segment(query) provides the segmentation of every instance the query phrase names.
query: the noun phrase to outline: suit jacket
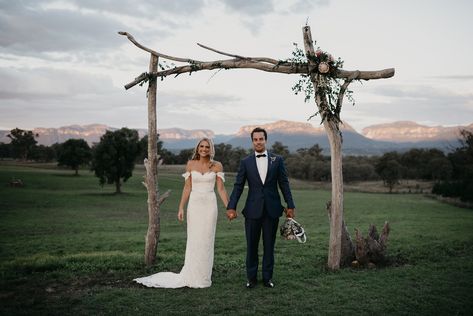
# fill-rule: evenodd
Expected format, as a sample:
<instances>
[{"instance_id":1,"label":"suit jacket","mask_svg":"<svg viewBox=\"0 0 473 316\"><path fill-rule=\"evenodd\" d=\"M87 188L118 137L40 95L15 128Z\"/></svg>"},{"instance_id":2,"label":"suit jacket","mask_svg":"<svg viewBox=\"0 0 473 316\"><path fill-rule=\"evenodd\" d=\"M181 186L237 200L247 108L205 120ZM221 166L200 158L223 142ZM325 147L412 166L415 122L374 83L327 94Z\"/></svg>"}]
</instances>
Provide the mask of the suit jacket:
<instances>
[{"instance_id":1,"label":"suit jacket","mask_svg":"<svg viewBox=\"0 0 473 316\"><path fill-rule=\"evenodd\" d=\"M278 185L281 191L288 208L295 208L290 189L286 169L282 157L268 152L268 168L266 178L264 184L261 180L256 163L256 158L254 154L248 156L241 160L233 190L231 194L227 209L236 209L238 201L244 189L245 183L247 180L249 189L246 202L242 212L245 217L255 219L260 218L263 214L263 208L265 207L270 217L277 218L281 216L283 212L283 208L278 190Z\"/></svg>"}]
</instances>

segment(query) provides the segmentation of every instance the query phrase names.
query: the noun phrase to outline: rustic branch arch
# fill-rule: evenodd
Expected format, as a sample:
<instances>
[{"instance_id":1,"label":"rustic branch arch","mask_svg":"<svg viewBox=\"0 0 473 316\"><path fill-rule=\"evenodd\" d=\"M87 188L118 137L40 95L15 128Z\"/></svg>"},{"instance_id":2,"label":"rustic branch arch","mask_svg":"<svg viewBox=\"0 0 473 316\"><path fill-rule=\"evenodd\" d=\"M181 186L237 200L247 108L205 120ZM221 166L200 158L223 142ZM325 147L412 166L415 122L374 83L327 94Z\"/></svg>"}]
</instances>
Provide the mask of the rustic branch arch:
<instances>
[{"instance_id":1,"label":"rustic branch arch","mask_svg":"<svg viewBox=\"0 0 473 316\"><path fill-rule=\"evenodd\" d=\"M126 32L119 32L120 35L124 35L135 45L151 55L148 73L144 73L124 87L128 89L138 84L148 81L148 158L145 162L146 172L146 185L148 192L148 208L149 220L145 251L145 264L150 265L155 261L159 235L159 219L160 205L163 199L157 188L157 171L158 157L156 146L157 139L156 106L157 77L163 78L172 75L176 76L183 73L190 73L203 70L245 68L249 68L269 72L288 74L304 74L309 76L315 91L318 92L319 84L316 73L317 65L314 61L315 51L309 26L303 26L304 49L308 63L298 63L283 61L265 57L247 57L223 52L198 43L200 47L233 58L211 61L203 61L166 55L153 50L142 45L135 40L133 36ZM332 191L330 225L330 235L328 259L328 267L334 270L339 269L342 257L343 188L342 163L342 139L339 130L340 121L325 119L323 124L328 136L331 152ZM337 70L335 77L344 80L338 96L337 107L341 108L344 95L350 83L354 80L368 80L394 77L394 68L375 71L355 71ZM324 115L328 110L326 97L323 93L315 93L315 100L318 110L322 117L330 117ZM158 72L158 62L160 58L187 64Z\"/></svg>"}]
</instances>

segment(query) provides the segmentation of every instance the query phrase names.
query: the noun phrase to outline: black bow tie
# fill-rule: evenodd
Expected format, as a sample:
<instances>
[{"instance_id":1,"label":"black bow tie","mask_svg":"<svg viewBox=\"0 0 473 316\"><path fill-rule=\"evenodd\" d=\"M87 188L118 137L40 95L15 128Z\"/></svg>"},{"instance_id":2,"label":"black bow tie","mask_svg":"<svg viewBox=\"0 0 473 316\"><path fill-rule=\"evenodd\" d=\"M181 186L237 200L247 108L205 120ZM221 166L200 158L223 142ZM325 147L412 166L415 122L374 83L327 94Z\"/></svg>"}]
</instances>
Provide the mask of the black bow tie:
<instances>
[{"instance_id":1,"label":"black bow tie","mask_svg":"<svg viewBox=\"0 0 473 316\"><path fill-rule=\"evenodd\" d=\"M257 153L256 158L265 157L268 155L264 154L258 154Z\"/></svg>"}]
</instances>

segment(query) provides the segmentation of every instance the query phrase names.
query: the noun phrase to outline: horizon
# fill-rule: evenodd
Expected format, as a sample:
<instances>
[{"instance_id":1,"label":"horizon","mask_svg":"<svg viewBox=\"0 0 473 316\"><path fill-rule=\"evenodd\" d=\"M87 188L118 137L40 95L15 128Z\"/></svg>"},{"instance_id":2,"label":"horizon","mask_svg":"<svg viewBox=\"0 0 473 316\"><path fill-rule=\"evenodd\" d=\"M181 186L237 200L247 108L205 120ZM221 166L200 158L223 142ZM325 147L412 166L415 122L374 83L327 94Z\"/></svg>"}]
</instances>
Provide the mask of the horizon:
<instances>
[{"instance_id":1,"label":"horizon","mask_svg":"<svg viewBox=\"0 0 473 316\"><path fill-rule=\"evenodd\" d=\"M198 128L192 129L175 126L173 127L166 127L160 128L158 124L158 130L179 129L185 131L189 131L208 130L212 132L217 136L224 136L233 135L237 133L242 128L248 126L262 126L272 124L283 121L283 122L298 123L307 123L311 124L315 128L323 128L322 124L314 124L308 121L293 121L285 120L281 119L276 121L257 124L242 125L239 129L232 133L218 133L211 129L205 128ZM67 128L75 126L82 127L80 128L96 125L101 126L105 126L110 128L119 129L125 127L130 129L141 130L147 130L147 127L142 127L120 126L122 127L112 126L101 123L90 123L88 124L75 124L55 126L38 126L31 128L23 128L18 126L11 128L6 128L0 127L0 130L5 131L9 131L15 128L19 128L23 130L48 129L56 129ZM419 126L433 128L470 127L468 126L473 125L473 119L471 123L459 125L431 125L421 124L417 122L413 121L396 121L369 125L364 127L360 130L354 128L349 122L345 122L351 127L358 133L362 135L364 128L375 127L383 125L393 125L401 123L413 123Z\"/></svg>"},{"instance_id":2,"label":"horizon","mask_svg":"<svg viewBox=\"0 0 473 316\"><path fill-rule=\"evenodd\" d=\"M4 36L0 40L0 127L30 129L41 126L89 125L91 120L110 126L147 126L147 110L146 87L137 86L127 91L122 87L141 73L148 70L149 54L137 48L117 32L128 31L140 43L165 54L202 60L216 60L222 56L196 46L196 42L233 54L281 59L291 58L295 43L302 47L302 28L306 23L311 27L316 46L344 60L344 70L378 70L393 67L396 72L393 78L352 83L349 88L354 91L355 107L346 100L340 117L359 132L365 127L399 121L411 121L428 126L467 126L473 116L473 59L473 44L470 40L472 1L460 0L453 4L445 1L415 2L404 0L394 2L330 0L311 1L303 0L278 1L272 0L191 0L184 3L164 1L153 3L141 0L110 5L104 1L83 2L72 0L26 0L1 3L0 20ZM209 129L220 135L232 135L240 126L265 124L282 119L304 123L316 110L315 103L305 103L303 95L294 95L291 89L300 76L267 73L248 69L223 71L205 71L158 81L158 124L159 128ZM319 117L310 122L317 127ZM357 16L355 25L352 16Z\"/></svg>"}]
</instances>

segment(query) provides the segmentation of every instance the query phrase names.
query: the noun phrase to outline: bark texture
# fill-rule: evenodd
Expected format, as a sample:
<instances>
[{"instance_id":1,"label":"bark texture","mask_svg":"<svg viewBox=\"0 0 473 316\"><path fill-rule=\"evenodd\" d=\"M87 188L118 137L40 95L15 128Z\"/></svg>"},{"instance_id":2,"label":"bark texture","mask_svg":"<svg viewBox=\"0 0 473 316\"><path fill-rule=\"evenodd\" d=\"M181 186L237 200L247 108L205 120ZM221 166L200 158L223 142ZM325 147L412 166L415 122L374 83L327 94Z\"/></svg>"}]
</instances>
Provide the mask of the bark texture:
<instances>
[{"instance_id":1,"label":"bark texture","mask_svg":"<svg viewBox=\"0 0 473 316\"><path fill-rule=\"evenodd\" d=\"M148 91L148 159L145 159L144 163L146 170L146 174L145 181L148 194L148 228L146 236L145 251L145 263L148 267L155 262L160 230L160 218L158 201L157 180L157 164L158 160L157 153L157 117L156 110L157 88L157 82L156 78L152 78L149 80ZM149 67L149 72L151 73L157 71L158 62L159 58L155 55L151 55Z\"/></svg>"},{"instance_id":2,"label":"bark texture","mask_svg":"<svg viewBox=\"0 0 473 316\"><path fill-rule=\"evenodd\" d=\"M331 205L329 251L327 264L329 268L335 270L339 268L341 263L341 250L342 232L343 210L343 185L342 162L342 139L338 126L338 122L326 120L324 120L323 124L329 140L331 155L331 170L332 196ZM304 46L306 55L309 62L309 68L314 69L316 65L313 60L315 59L315 51L311 34L310 27L306 26L303 29ZM313 71L310 76L315 92L315 102L321 116L324 117L327 106L324 106L327 102L326 96L318 94L318 81L315 73Z\"/></svg>"},{"instance_id":3,"label":"bark texture","mask_svg":"<svg viewBox=\"0 0 473 316\"><path fill-rule=\"evenodd\" d=\"M341 237L341 249L340 262L340 266L350 266L355 259L355 247L351 238L344 220L342 220ZM326 206L328 214L329 220L331 220L332 213L331 206L331 201L329 201Z\"/></svg>"}]
</instances>

